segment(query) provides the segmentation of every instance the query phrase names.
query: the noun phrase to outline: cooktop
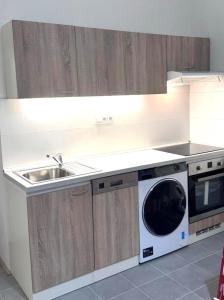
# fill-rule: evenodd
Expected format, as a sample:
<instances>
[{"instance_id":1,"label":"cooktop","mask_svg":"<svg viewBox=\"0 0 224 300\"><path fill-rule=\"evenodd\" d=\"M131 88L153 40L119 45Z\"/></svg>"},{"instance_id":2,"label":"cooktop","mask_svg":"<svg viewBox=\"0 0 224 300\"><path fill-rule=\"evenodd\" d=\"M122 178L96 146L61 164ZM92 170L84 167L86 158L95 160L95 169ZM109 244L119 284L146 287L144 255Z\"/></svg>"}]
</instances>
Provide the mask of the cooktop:
<instances>
[{"instance_id":1,"label":"cooktop","mask_svg":"<svg viewBox=\"0 0 224 300\"><path fill-rule=\"evenodd\" d=\"M154 149L158 150L174 154L182 155L183 156L187 156L204 153L220 150L224 150L224 148L207 145L197 144L189 142L190 143L186 143L175 145L164 147Z\"/></svg>"}]
</instances>

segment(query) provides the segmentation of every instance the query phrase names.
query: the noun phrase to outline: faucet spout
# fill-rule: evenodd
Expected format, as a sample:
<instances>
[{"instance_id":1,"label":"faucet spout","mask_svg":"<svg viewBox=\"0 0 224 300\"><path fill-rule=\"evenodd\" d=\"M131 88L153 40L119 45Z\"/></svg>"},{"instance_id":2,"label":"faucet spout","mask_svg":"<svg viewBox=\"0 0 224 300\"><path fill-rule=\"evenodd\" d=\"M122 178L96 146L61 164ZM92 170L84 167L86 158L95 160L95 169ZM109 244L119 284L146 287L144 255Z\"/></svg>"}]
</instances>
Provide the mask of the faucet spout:
<instances>
[{"instance_id":1,"label":"faucet spout","mask_svg":"<svg viewBox=\"0 0 224 300\"><path fill-rule=\"evenodd\" d=\"M61 168L63 166L63 162L62 153L58 153L56 154L47 154L46 156L47 158L51 158L58 163L59 168Z\"/></svg>"}]
</instances>

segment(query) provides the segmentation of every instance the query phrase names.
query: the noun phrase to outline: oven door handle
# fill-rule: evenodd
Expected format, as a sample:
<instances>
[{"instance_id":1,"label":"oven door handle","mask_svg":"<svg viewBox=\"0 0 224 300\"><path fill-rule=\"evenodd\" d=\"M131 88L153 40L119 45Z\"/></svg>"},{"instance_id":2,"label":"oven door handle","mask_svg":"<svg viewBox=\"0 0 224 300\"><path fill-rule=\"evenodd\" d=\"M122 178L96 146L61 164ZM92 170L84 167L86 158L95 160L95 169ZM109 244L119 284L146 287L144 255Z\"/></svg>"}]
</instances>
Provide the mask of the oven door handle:
<instances>
[{"instance_id":1,"label":"oven door handle","mask_svg":"<svg viewBox=\"0 0 224 300\"><path fill-rule=\"evenodd\" d=\"M198 182L202 182L214 179L219 178L224 176L224 172L222 173L217 174L204 177L197 179Z\"/></svg>"}]
</instances>

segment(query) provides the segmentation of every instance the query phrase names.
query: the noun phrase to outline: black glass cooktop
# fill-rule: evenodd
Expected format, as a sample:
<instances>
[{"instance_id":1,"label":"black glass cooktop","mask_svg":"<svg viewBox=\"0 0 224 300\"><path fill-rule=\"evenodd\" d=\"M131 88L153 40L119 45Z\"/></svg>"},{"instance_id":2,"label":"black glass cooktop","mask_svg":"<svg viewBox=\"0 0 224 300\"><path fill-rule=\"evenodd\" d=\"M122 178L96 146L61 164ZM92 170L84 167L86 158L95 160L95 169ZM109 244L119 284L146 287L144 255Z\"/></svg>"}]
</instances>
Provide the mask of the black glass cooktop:
<instances>
[{"instance_id":1,"label":"black glass cooktop","mask_svg":"<svg viewBox=\"0 0 224 300\"><path fill-rule=\"evenodd\" d=\"M218 150L224 150L224 148L206 145L191 143L183 143L185 144L180 144L166 147L158 148L155 149L158 150L174 154L176 154L184 156L188 156L198 154L205 153Z\"/></svg>"}]
</instances>

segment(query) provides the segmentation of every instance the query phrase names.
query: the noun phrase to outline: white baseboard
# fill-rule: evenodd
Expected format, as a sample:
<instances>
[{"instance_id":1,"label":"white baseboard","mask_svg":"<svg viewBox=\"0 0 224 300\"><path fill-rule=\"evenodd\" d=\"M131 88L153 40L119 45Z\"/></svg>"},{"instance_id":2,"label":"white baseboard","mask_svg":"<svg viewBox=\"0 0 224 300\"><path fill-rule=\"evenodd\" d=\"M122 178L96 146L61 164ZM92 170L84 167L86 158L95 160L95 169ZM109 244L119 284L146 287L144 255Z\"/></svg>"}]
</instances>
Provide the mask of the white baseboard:
<instances>
[{"instance_id":1,"label":"white baseboard","mask_svg":"<svg viewBox=\"0 0 224 300\"><path fill-rule=\"evenodd\" d=\"M30 300L50 300L76 290L83 287L111 276L131 268L137 266L139 263L139 258L140 257L136 256L131 258L104 268L93 272L75 279L69 281L58 285L43 291L33 294Z\"/></svg>"},{"instance_id":2,"label":"white baseboard","mask_svg":"<svg viewBox=\"0 0 224 300\"><path fill-rule=\"evenodd\" d=\"M196 242L209 237L214 235L215 234L219 233L224 231L224 223L221 223L220 227L204 233L200 234L201 235L191 234L189 237L189 244L195 243Z\"/></svg>"}]
</instances>

